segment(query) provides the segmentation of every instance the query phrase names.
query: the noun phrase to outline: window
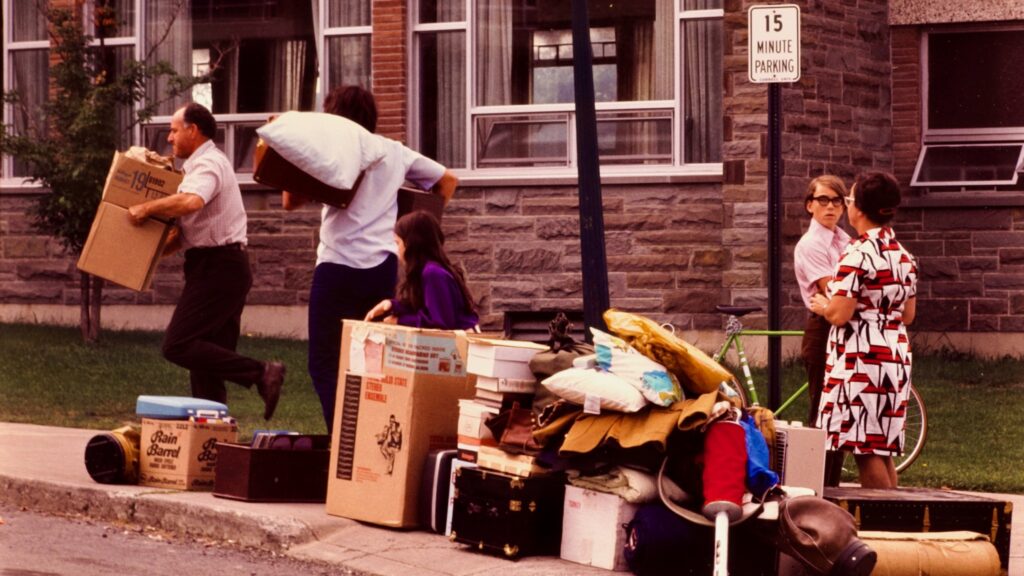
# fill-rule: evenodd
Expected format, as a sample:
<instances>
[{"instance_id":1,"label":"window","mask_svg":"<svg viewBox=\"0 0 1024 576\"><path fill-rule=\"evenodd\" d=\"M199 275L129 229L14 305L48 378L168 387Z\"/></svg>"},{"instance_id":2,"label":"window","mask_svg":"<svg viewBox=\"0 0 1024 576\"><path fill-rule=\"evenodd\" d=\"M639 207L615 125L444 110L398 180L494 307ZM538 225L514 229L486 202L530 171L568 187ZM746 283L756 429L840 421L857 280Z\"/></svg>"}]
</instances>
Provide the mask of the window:
<instances>
[{"instance_id":1,"label":"window","mask_svg":"<svg viewBox=\"0 0 1024 576\"><path fill-rule=\"evenodd\" d=\"M142 139L145 146L165 154L170 152L166 139L168 120L175 110L188 100L194 100L208 107L218 119L219 129L215 141L233 160L237 173L251 173L253 152L257 138L254 130L272 113L293 110L311 110L315 108L317 68L313 13L319 14L319 0L193 0L184 3L179 0L136 0L143 7L144 51L152 60L169 62L179 73L199 75L214 69L211 82L193 87L191 93L169 99L167 81L150 83L148 95L149 101L157 104L157 114L143 130ZM342 0L327 2L327 15L337 15L337 6L351 4Z\"/></svg>"},{"instance_id":2,"label":"window","mask_svg":"<svg viewBox=\"0 0 1024 576\"><path fill-rule=\"evenodd\" d=\"M13 126L17 134L42 133L48 128L38 120L42 117L39 111L46 98L49 82L49 44L44 9L38 9L34 3L7 1L4 6L5 25L3 59L4 89L19 92L20 101L4 107L4 122ZM19 180L29 175L26 167L15 158L5 157L3 161L3 177Z\"/></svg>"},{"instance_id":3,"label":"window","mask_svg":"<svg viewBox=\"0 0 1024 576\"><path fill-rule=\"evenodd\" d=\"M326 55L326 88L325 93L338 86L345 85L357 85L371 90L371 0L326 0L326 15L323 42Z\"/></svg>"},{"instance_id":4,"label":"window","mask_svg":"<svg viewBox=\"0 0 1024 576\"><path fill-rule=\"evenodd\" d=\"M575 166L574 60L569 1L505 0L418 0L414 16L416 85L413 90L414 139L425 154L433 155L445 165L476 170L524 168L567 171ZM588 7L597 117L598 147L602 165L720 172L722 131L722 0L641 0L613 3L589 0Z\"/></svg>"},{"instance_id":5,"label":"window","mask_svg":"<svg viewBox=\"0 0 1024 576\"><path fill-rule=\"evenodd\" d=\"M1024 55L1024 29L1009 28L932 32L926 34L924 51L925 91L924 141L911 186L945 187L986 186L1017 186L1024 143L1024 80L1019 64Z\"/></svg>"}]
</instances>

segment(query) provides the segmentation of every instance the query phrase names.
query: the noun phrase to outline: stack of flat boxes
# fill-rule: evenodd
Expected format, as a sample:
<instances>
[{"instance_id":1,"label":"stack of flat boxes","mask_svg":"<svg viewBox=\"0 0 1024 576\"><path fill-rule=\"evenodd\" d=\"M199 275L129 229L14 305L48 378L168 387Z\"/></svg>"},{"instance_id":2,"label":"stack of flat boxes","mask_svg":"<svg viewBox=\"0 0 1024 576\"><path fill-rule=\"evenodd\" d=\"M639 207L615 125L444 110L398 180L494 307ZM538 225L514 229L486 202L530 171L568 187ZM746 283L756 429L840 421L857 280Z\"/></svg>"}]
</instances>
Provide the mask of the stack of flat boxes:
<instances>
[{"instance_id":1,"label":"stack of flat boxes","mask_svg":"<svg viewBox=\"0 0 1024 576\"><path fill-rule=\"evenodd\" d=\"M475 398L460 401L459 432L458 439L459 459L478 464L482 467L520 476L527 477L536 472L531 457L508 455L498 448L498 442L486 425L487 419L512 406L517 402L524 408L529 407L537 386L537 381L529 367L529 361L537 352L544 351L546 347L528 342L505 340L476 339L470 341L468 354L467 371L477 377Z\"/></svg>"}]
</instances>

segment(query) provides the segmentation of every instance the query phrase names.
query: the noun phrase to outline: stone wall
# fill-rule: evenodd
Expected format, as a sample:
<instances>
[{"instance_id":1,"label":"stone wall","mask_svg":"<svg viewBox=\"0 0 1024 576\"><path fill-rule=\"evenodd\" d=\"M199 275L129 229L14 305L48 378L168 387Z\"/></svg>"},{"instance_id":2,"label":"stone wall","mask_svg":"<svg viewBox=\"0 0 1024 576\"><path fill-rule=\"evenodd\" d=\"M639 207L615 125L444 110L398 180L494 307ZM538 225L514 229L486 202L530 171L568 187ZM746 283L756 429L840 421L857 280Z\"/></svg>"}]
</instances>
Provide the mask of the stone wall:
<instances>
[{"instance_id":1,"label":"stone wall","mask_svg":"<svg viewBox=\"0 0 1024 576\"><path fill-rule=\"evenodd\" d=\"M795 2L801 9L801 80L782 86L782 153L783 163L782 194L785 204L783 227L783 327L802 328L805 314L793 276L792 249L810 220L802 205L808 180L828 172L850 181L858 172L870 169L892 170L889 41L885 0L808 0ZM741 0L726 0L725 108L726 112L724 154L727 178L724 191L723 242L728 255L723 285L733 303L767 306L767 86L747 81L747 8L760 2ZM751 324L765 324L767 315L752 316Z\"/></svg>"},{"instance_id":2,"label":"stone wall","mask_svg":"<svg viewBox=\"0 0 1024 576\"><path fill-rule=\"evenodd\" d=\"M725 0L724 182L603 186L611 304L652 315L688 330L716 330L722 320L710 310L718 303L767 305L766 190L766 87L747 82L746 10L753 1ZM783 234L784 326L800 327L804 317L792 273L792 249L808 221L801 202L808 179L829 171L850 180L863 169L893 170L901 182L908 182L920 147L921 66L919 28L887 26L885 0L807 0L798 2L802 11L802 79L783 88L784 219ZM576 188L555 186L463 187L450 206L444 221L450 254L465 265L473 292L481 302L486 328L499 328L503 311L582 306ZM900 213L896 227L910 249L920 258L923 273L918 331L1024 332L1024 209L913 205L916 192L907 190L912 205ZM275 194L247 189L250 249L256 281L249 299L250 307L304 307L314 263L319 214L313 207L286 214ZM77 271L56 241L34 232L25 217L33 192L0 191L0 305L78 304ZM398 0L375 0L374 88L381 103L381 132L402 140L407 132L405 3ZM180 255L162 262L151 291L140 294L110 286L104 294L107 304L169 305L175 303L182 284ZM751 325L765 325L764 314L754 316Z\"/></svg>"},{"instance_id":3,"label":"stone wall","mask_svg":"<svg viewBox=\"0 0 1024 576\"><path fill-rule=\"evenodd\" d=\"M897 225L900 238L919 259L922 275L919 287L919 318L915 329L921 331L962 332L1024 332L1024 195L1019 191L996 191L976 188L960 192L948 191L931 194L905 185L904 196L910 208L901 211ZM902 184L909 184L920 153L922 137L923 65L921 58L922 29L915 26L897 26L892 29L893 88L892 92L894 173ZM992 199L998 196L1001 206L971 197ZM1010 201L1016 197L1016 206Z\"/></svg>"}]
</instances>

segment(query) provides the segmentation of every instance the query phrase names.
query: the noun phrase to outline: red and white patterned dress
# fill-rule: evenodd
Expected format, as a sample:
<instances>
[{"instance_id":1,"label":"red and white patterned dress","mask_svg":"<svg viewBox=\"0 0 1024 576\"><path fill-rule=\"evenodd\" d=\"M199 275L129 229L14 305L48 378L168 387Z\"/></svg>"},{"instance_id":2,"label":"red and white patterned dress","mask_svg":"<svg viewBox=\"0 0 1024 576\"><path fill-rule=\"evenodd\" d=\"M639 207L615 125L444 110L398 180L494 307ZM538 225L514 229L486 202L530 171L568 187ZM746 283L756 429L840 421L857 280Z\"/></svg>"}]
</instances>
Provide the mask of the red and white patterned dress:
<instances>
[{"instance_id":1,"label":"red and white patterned dress","mask_svg":"<svg viewBox=\"0 0 1024 576\"><path fill-rule=\"evenodd\" d=\"M896 239L891 227L882 227L869 230L846 248L838 265L835 277L829 284L829 294L857 299L855 313L846 325L832 327L827 348L826 378L819 406L818 426L826 430L830 450L848 449L857 454L892 456L901 454L903 449L905 415L911 380L911 351L902 315L905 303L916 294L918 273L915 259Z\"/></svg>"}]
</instances>

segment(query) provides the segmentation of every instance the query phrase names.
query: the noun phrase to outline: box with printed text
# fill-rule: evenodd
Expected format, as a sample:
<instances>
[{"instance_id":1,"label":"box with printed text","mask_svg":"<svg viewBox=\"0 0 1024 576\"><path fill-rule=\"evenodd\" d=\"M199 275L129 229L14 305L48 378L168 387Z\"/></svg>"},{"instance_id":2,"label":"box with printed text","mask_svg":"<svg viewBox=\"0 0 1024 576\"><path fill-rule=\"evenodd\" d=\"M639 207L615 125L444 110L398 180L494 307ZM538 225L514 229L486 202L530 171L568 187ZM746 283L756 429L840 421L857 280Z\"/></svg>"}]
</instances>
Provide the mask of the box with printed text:
<instances>
[{"instance_id":1,"label":"box with printed text","mask_svg":"<svg viewBox=\"0 0 1024 576\"><path fill-rule=\"evenodd\" d=\"M327 513L393 527L415 526L419 522L418 501L423 467L430 450L455 448L460 399L473 397L475 380L465 369L467 342L462 332L417 329L378 323L344 321L338 387L328 478Z\"/></svg>"},{"instance_id":2,"label":"box with printed text","mask_svg":"<svg viewBox=\"0 0 1024 576\"><path fill-rule=\"evenodd\" d=\"M193 422L186 420L163 420L142 418L140 468L140 485L180 490L214 490L218 442L237 442L238 426L232 421Z\"/></svg>"},{"instance_id":3,"label":"box with printed text","mask_svg":"<svg viewBox=\"0 0 1024 576\"><path fill-rule=\"evenodd\" d=\"M137 204L175 194L184 176L165 167L136 160L120 152L116 152L105 184L102 198L88 236L77 264L80 270L137 291L148 290L160 259L171 228L170 222L151 218L137 227L128 218L128 209Z\"/></svg>"}]
</instances>

